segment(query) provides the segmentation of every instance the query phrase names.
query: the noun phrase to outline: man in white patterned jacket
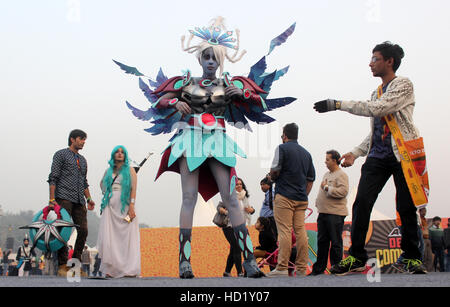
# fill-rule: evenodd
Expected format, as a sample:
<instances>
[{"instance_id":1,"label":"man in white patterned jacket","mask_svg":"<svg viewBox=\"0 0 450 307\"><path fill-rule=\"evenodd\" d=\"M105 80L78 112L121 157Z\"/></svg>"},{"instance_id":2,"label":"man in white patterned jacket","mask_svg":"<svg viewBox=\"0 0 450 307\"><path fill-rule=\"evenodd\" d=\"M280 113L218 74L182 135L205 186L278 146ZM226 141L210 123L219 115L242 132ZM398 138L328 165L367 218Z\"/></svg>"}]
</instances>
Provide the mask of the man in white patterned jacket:
<instances>
[{"instance_id":1,"label":"man in white patterned jacket","mask_svg":"<svg viewBox=\"0 0 450 307\"><path fill-rule=\"evenodd\" d=\"M361 170L361 176L356 197L352 209L352 228L351 233L352 245L349 251L349 256L331 268L331 272L337 275L344 275L350 272L361 272L365 270L368 257L365 247L365 241L370 221L370 215L376 200L388 179L393 176L396 189L396 209L400 216L402 224L402 243L404 271L409 273L424 274L426 271L421 261L417 224L416 209L407 185L400 161L398 148L384 117L391 114L397 122L400 131L405 141L420 137L412 118L415 101L413 85L408 78L396 76L396 72L404 55L402 48L389 42L385 42L376 46L373 50L370 67L374 77L380 77L383 85L373 93L370 101L341 101L329 99L320 101L314 104L314 109L320 113L337 110L345 111L355 115L371 117L371 131L361 144L348 153L344 154L341 159L343 167L351 167L359 156L368 156Z\"/></svg>"}]
</instances>

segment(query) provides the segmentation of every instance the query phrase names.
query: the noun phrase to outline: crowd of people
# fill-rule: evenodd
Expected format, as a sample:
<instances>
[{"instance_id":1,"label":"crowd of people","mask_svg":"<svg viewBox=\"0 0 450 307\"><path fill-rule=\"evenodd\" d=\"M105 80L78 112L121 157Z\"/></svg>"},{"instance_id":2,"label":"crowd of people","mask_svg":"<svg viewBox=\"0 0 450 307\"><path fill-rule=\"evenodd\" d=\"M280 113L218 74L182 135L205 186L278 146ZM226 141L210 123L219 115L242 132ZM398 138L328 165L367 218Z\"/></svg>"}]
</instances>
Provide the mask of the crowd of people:
<instances>
[{"instance_id":1,"label":"crowd of people","mask_svg":"<svg viewBox=\"0 0 450 307\"><path fill-rule=\"evenodd\" d=\"M278 250L278 263L272 263L268 277L288 276L288 262L295 263L297 276L306 275L306 264L308 260L306 231L304 221L308 196L315 177L315 171L310 154L298 142L298 126L293 123L285 126L282 135L283 145L277 147L271 172L260 181L261 190L265 195L255 227L259 234L258 239L259 245L254 248L254 254L257 259L263 259ZM137 224L130 224L137 218L132 205L136 196L136 171L132 168L124 166L129 157L124 146L118 146L111 152L110 167L105 172L101 185L104 195L101 208L102 216L98 244L99 251L93 260L87 246L78 254L72 246L68 246L66 251L57 251L58 261L61 253L67 254L67 259L79 256L84 276L103 276L102 271L108 277L139 276L140 272L139 232ZM345 218L348 214L347 197L349 188L348 177L340 166L341 156L336 150L330 150L325 153L325 164L328 170L323 176L315 202L318 213L317 222L318 241L317 260L314 264L310 276L322 274L327 270L328 259L332 267L341 264L343 252L342 232ZM441 229L441 217L434 217L430 226L425 217L427 208L421 208L418 220L421 235L419 247L424 265L428 271L450 271L450 228ZM3 275L22 276L49 274L52 262L39 258L29 244L29 239L25 238L12 262L9 258L12 250L1 252ZM231 271L234 265L239 276L246 276L242 266L242 253L231 226L230 220L226 217L223 233L230 246L223 277L231 277ZM238 177L236 187L240 209L246 218L247 225L251 225L251 216L257 211L250 204L250 195L243 179ZM86 134L75 129L70 136L70 149L78 145L78 151L82 148L79 138L86 140ZM228 216L228 211L220 201L217 210L221 215ZM63 264L59 263L59 270L52 270L60 275ZM123 185L128 192L122 199ZM302 182L302 187L290 183ZM107 264L100 265L102 258ZM52 173L57 168L53 164ZM395 264L398 270L399 261Z\"/></svg>"},{"instance_id":2,"label":"crowd of people","mask_svg":"<svg viewBox=\"0 0 450 307\"><path fill-rule=\"evenodd\" d=\"M225 119L228 111L248 103L267 112L272 101L262 99L265 92L251 79L244 77L230 78L225 72L223 80L216 78L216 70L222 71L225 57L234 62L239 60L238 51L231 58L226 52L227 44L204 29L201 33L193 32L184 51L195 52L204 72L201 78L193 78L190 73L169 79L148 94L156 97L152 110L167 120L174 115L187 119L186 124L170 141L170 146L164 151L157 177L166 171L175 171L181 175L182 197L179 233L179 277L184 279L195 278L190 260L193 214L199 192L206 201L219 192L222 200L218 207L218 214L229 217L222 225L224 235L230 246L223 276L230 277L234 266L238 275L256 278L289 276L289 270L294 270L296 276L306 276L308 261L308 240L305 223L305 214L310 204L310 193L317 176L311 154L299 142L299 126L295 123L284 124L281 144L276 148L270 172L261 180L261 189L266 195L256 226L259 233L259 245L254 248L247 229L255 210L250 204L248 191L243 179L236 177L236 154L245 158L245 153L225 133ZM401 226L401 247L403 252L395 267L399 271L417 274L427 273L425 255L430 246L434 259L434 267L445 271L445 249L448 261L448 237L440 227L440 219L435 218L429 227L417 218L418 197L410 189L400 152L405 141L419 139L419 134L411 119L415 103L413 86L410 80L396 75L404 54L400 46L386 42L375 46L369 65L374 76L382 79L382 85L373 93L371 101L348 101L328 99L314 103L314 109L318 112L342 111L372 119L370 132L360 145L342 156L335 150L325 151L325 162L328 172L323 175L315 202L318 212L318 251L311 275L322 274L327 269L328 257L331 263L330 273L338 275L365 271L368 257L365 247L371 212L379 194L392 175L396 189L396 208ZM109 158L109 165L100 183L103 194L100 207L101 219L97 245L100 271L108 278L137 277L141 274L140 242L138 221L135 208L137 179L136 170L130 166L127 149L123 146L115 146ZM89 276L90 265L83 253L88 232L87 210L94 210L96 203L92 198L87 180L87 161L79 152L85 145L87 134L81 130L74 130L69 134L68 147L54 153L49 179L49 210L65 209L77 226L78 233L72 256L83 264L82 276ZM348 257L343 259L342 235L347 208L348 177L341 167L352 167L357 157L368 156L362 167L356 198L352 206L351 244ZM58 266L57 274L66 277L68 272L69 249L65 246L57 251ZM264 257L277 251L277 260L268 274L263 274L255 259ZM25 245L18 253L26 273L31 252ZM189 46L194 35L202 38L203 42L196 46ZM189 146L193 141L199 147L189 153ZM215 33L221 31L220 24L214 28Z\"/></svg>"},{"instance_id":3,"label":"crowd of people","mask_svg":"<svg viewBox=\"0 0 450 307\"><path fill-rule=\"evenodd\" d=\"M26 277L32 275L56 275L58 270L57 259L57 253L55 252L48 255L38 249L33 249L29 244L29 240L26 236L15 255L12 249L3 250L0 248L1 265L0 268L0 276L13 276ZM81 267L90 277L103 276L100 270L100 264L101 260L98 256L98 252L90 251L86 244L81 257ZM72 259L73 248L70 244L68 247L68 259Z\"/></svg>"},{"instance_id":4,"label":"crowd of people","mask_svg":"<svg viewBox=\"0 0 450 307\"><path fill-rule=\"evenodd\" d=\"M281 170L280 151L283 155L281 159L288 157L290 162L295 161L295 164L284 164L284 170L293 170L291 175L303 176L305 194L308 195L310 190L308 183L314 181L314 166L310 164L311 169L308 177L308 167L304 173L293 166L304 167L305 163L298 163L299 159L305 158L309 161L309 156L297 142L298 127L294 124L289 124L284 127L283 134L283 140L284 144L291 142L290 149L300 155L295 159L285 147L278 148L276 154L271 174L261 180L260 184L265 196L255 227L259 234L258 239L259 243L254 252L255 257L263 259L271 256L277 250L279 254L277 264L269 263L271 271L267 277L289 276L289 263L295 263L297 276L305 276L308 256L305 252L307 245L306 231L304 226L305 208L302 204L300 195L297 199L295 193L290 194L282 189L276 189L276 185L271 179ZM318 212L317 223L317 260L312 267L311 276L323 274L327 270L332 273L342 275L349 272L336 272L342 264L343 251L343 235L344 219L348 215L347 200L349 189L349 178L340 166L341 156L336 150L328 150L325 155L325 164L328 170L323 176L315 203ZM419 227L418 247L420 251L420 260L424 264L421 273L434 271L449 272L450 260L450 222L445 230L440 226L441 218L437 216L432 219L432 224L428 225L425 215L427 209L423 207L418 212L417 219ZM237 241L230 231L230 226L223 227L225 236L230 244L230 252L223 277L229 277L234 263L239 277L243 275L241 264L242 259L240 251L237 247ZM404 252L392 267L398 271L411 273L404 265ZM240 177L236 189L243 194L242 185L247 196L245 204L249 203L247 190L243 181ZM217 208L219 214L226 216L228 213L221 202ZM283 183L284 188L290 183L302 181L295 179ZM246 207L241 204L242 212L248 212L246 208L254 208L248 205ZM280 193L299 200L291 200ZM331 271L327 269L328 261L331 265ZM283 198L275 198L279 193ZM279 231L284 234L279 237Z\"/></svg>"},{"instance_id":5,"label":"crowd of people","mask_svg":"<svg viewBox=\"0 0 450 307\"><path fill-rule=\"evenodd\" d=\"M325 271L329 257L331 264L330 273L340 275L365 271L368 254L365 248L371 213L376 200L389 178L393 176L396 189L396 209L402 237L401 244L402 254L393 266L396 270L413 274L427 274L425 250L431 250L434 257L434 269L445 270L445 255L446 246L444 232L439 226L441 218L435 217L430 228L418 219L417 208L424 212L428 199L428 180L424 155L414 157L417 164L413 164L412 154L424 152L422 141L412 119L415 102L413 86L409 79L397 76L396 72L405 53L402 48L389 42L385 42L374 47L369 65L374 77L380 77L383 83L373 92L371 101L345 101L330 99L320 101L314 104L314 109L320 113L340 110L359 116L371 117L371 131L362 143L341 157L337 151L331 150L326 153L325 163L329 171L323 177L315 204L319 213L317 221L318 229L318 245L317 260L310 275L319 275ZM273 220L258 220L257 228L260 232L260 239L267 251L258 246L255 250L255 256L264 256L273 251L273 242L278 244L277 264L267 277L288 276L292 247L292 235L295 235L296 247L295 269L297 277L305 275L308 256L306 229L304 223L305 211L309 204L308 197L315 179L315 171L310 153L298 143L298 126L294 123L284 125L282 138L283 142L276 150L272 167L269 174L261 183L264 190L270 193L263 206L262 215L268 215L265 206L269 205L273 211ZM368 156L362 168L356 197L352 207L351 244L348 257L342 260L343 252L342 234L345 216L347 216L346 197L348 193L348 178L339 165L350 168L360 156ZM275 225L276 231L267 232L270 224ZM404 148L414 143L413 151ZM229 276L229 265L223 276ZM431 241L425 249L425 240ZM275 189L268 188L275 183ZM266 243L271 238L272 244Z\"/></svg>"}]
</instances>

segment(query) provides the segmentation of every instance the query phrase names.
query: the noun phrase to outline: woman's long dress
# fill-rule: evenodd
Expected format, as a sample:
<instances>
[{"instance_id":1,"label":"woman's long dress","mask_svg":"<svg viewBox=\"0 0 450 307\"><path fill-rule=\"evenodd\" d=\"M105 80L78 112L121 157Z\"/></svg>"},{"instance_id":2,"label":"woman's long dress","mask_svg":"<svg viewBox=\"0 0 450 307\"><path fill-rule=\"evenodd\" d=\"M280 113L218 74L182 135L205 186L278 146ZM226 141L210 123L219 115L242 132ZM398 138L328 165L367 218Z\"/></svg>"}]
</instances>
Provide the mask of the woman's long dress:
<instances>
[{"instance_id":1,"label":"woman's long dress","mask_svg":"<svg viewBox=\"0 0 450 307\"><path fill-rule=\"evenodd\" d=\"M112 189L113 193L109 203L105 208L102 214L100 223L97 246L101 260L100 270L105 276L108 275L115 278L135 276L140 276L141 270L140 243L139 223L137 217L130 223L124 220L128 212L129 206L125 207L124 212L121 212L122 205L120 200L121 194L121 183L122 177L120 174L114 182Z\"/></svg>"}]
</instances>

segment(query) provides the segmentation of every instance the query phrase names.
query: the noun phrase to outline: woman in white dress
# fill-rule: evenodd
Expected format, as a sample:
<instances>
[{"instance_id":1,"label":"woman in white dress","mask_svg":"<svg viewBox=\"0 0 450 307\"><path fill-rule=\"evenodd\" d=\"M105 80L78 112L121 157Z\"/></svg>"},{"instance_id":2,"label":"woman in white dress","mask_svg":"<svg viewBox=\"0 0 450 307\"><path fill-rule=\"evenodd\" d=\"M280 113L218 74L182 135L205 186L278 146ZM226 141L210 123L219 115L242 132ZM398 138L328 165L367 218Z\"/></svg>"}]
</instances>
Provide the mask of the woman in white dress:
<instances>
[{"instance_id":1,"label":"woman in white dress","mask_svg":"<svg viewBox=\"0 0 450 307\"><path fill-rule=\"evenodd\" d=\"M137 177L134 168L129 166L129 162L127 150L124 146L119 145L113 149L109 163L110 167L106 171L101 182L101 188L104 195L102 200L101 209L101 218L97 244L98 249L101 260L100 271L107 277L117 278L126 277L139 277L141 270L140 247L140 237L138 220L135 213L135 202L137 181Z\"/></svg>"}]
</instances>

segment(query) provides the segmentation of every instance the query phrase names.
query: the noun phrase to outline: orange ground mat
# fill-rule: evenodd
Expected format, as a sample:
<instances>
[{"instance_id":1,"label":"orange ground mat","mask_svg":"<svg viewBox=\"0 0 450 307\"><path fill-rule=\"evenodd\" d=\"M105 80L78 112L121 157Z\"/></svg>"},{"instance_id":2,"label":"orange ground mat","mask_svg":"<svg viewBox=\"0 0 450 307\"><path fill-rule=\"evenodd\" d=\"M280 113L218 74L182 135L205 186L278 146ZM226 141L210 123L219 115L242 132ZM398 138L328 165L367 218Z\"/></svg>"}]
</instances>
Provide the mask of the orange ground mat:
<instances>
[{"instance_id":1,"label":"orange ground mat","mask_svg":"<svg viewBox=\"0 0 450 307\"><path fill-rule=\"evenodd\" d=\"M149 228L145 229L141 229L141 275L144 277L151 277L160 276L169 277L178 277L178 267L179 245L178 240L179 228ZM194 227L192 233L192 248L191 263L196 277L221 277L224 271L229 250L229 244L225 237L221 228L215 227ZM253 225L248 227L254 247L258 245L258 232ZM233 276L237 275L235 268L231 271ZM269 268L262 270L267 272Z\"/></svg>"},{"instance_id":2,"label":"orange ground mat","mask_svg":"<svg viewBox=\"0 0 450 307\"><path fill-rule=\"evenodd\" d=\"M178 277L178 269L179 245L178 240L179 228L149 228L141 230L141 273L143 277ZM221 228L213 226L211 227L194 227L192 234L192 248L191 263L196 277L221 277L224 271L229 250L229 245ZM366 248L369 258L374 258L378 261L382 273L394 273L391 264L395 262L400 254L401 233L395 220L370 221L366 242ZM306 227L308 238L309 259L308 264L309 273L316 259L317 247L317 223L306 223ZM348 250L351 244L351 223L346 222L342 233L344 249L344 257L348 256ZM258 232L254 226L248 226L254 248L258 245ZM441 228L446 229L448 218L442 218ZM232 275L237 276L236 271L233 267ZM263 271L268 272L269 268L265 266ZM427 224L431 225L430 219Z\"/></svg>"}]
</instances>

